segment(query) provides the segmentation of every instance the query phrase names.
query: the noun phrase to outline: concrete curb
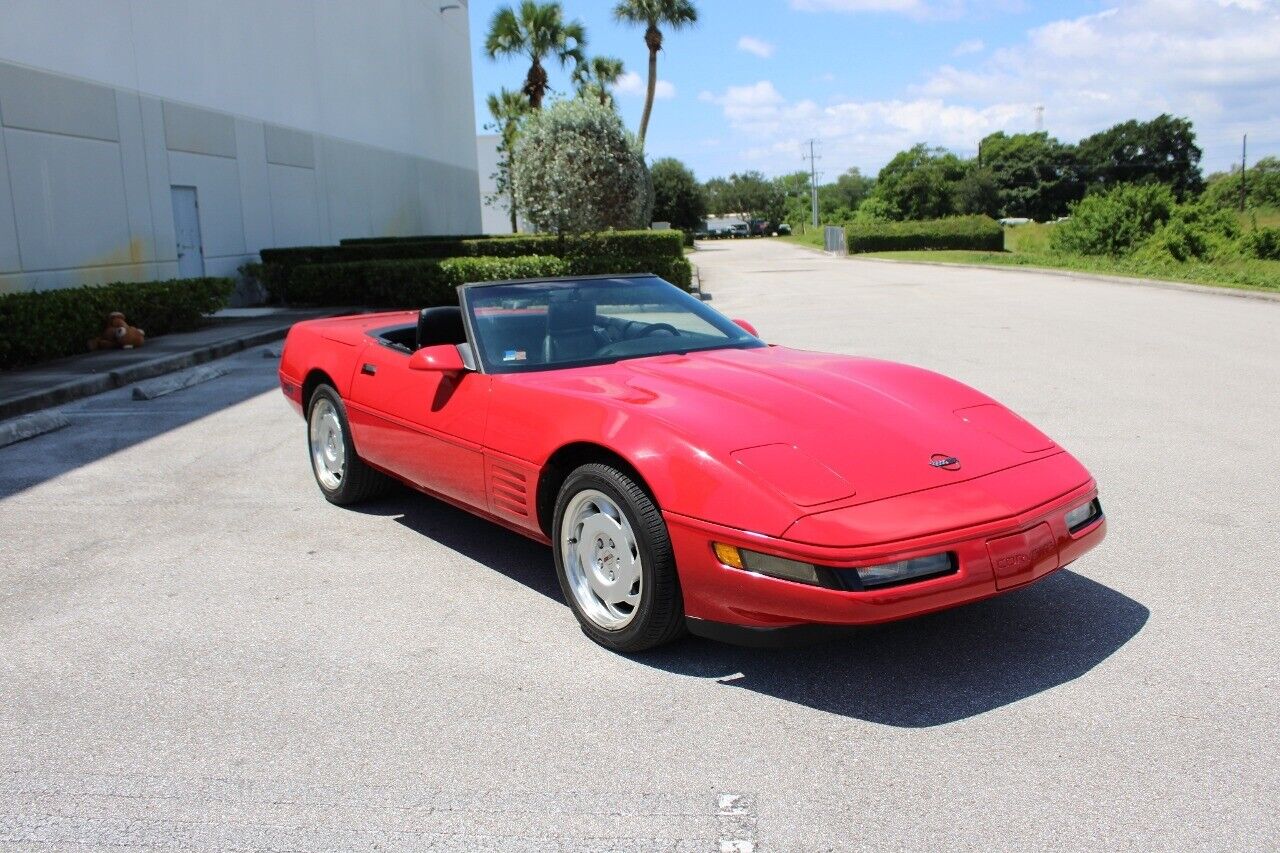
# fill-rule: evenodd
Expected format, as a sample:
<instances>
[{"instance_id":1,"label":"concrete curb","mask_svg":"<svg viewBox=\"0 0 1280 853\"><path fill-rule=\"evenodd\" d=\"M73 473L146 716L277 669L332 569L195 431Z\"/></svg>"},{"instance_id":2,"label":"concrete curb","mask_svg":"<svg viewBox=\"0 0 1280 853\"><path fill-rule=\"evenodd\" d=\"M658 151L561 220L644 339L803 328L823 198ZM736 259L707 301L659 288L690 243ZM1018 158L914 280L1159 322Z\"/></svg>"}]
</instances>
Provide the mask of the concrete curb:
<instances>
[{"instance_id":1,"label":"concrete curb","mask_svg":"<svg viewBox=\"0 0 1280 853\"><path fill-rule=\"evenodd\" d=\"M1178 290L1280 303L1280 293L1227 287L1133 277L1119 276L1034 266L1008 265L989 265L933 261L862 257L851 255L847 259L877 263L915 265L999 272L1031 272L1087 281L1095 281L1161 289Z\"/></svg>"},{"instance_id":2,"label":"concrete curb","mask_svg":"<svg viewBox=\"0 0 1280 853\"><path fill-rule=\"evenodd\" d=\"M242 336L221 341L190 351L145 361L105 373L89 375L0 403L0 421L70 402L147 379L175 372L251 348L283 339L297 319L286 324L258 330Z\"/></svg>"},{"instance_id":3,"label":"concrete curb","mask_svg":"<svg viewBox=\"0 0 1280 853\"><path fill-rule=\"evenodd\" d=\"M71 423L65 414L58 412L40 412L0 423L0 448L5 446L65 427Z\"/></svg>"},{"instance_id":4,"label":"concrete curb","mask_svg":"<svg viewBox=\"0 0 1280 853\"><path fill-rule=\"evenodd\" d=\"M227 374L229 369L219 366L203 366L181 373L174 374L136 385L132 390L132 398L139 401L155 399L217 378Z\"/></svg>"}]
</instances>

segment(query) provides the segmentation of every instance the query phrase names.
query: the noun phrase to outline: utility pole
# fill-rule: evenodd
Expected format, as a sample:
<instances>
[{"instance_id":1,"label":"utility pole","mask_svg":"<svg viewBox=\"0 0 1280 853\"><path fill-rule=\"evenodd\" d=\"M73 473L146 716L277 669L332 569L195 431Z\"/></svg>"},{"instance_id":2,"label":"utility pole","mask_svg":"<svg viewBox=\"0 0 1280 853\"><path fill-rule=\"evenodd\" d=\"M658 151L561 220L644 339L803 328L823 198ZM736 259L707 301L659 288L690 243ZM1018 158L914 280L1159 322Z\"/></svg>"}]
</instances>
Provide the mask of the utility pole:
<instances>
[{"instance_id":1,"label":"utility pole","mask_svg":"<svg viewBox=\"0 0 1280 853\"><path fill-rule=\"evenodd\" d=\"M1247 172L1246 168L1247 162L1247 133L1243 135L1242 144L1241 179L1240 202L1240 211L1245 212L1247 203L1247 189L1246 185L1247 177Z\"/></svg>"},{"instance_id":2,"label":"utility pole","mask_svg":"<svg viewBox=\"0 0 1280 853\"><path fill-rule=\"evenodd\" d=\"M817 228L819 224L818 203L818 188L817 183L816 160L819 159L815 152L816 139L811 138L808 142L809 152L805 159L809 160L811 168L811 209L812 227Z\"/></svg>"}]
</instances>

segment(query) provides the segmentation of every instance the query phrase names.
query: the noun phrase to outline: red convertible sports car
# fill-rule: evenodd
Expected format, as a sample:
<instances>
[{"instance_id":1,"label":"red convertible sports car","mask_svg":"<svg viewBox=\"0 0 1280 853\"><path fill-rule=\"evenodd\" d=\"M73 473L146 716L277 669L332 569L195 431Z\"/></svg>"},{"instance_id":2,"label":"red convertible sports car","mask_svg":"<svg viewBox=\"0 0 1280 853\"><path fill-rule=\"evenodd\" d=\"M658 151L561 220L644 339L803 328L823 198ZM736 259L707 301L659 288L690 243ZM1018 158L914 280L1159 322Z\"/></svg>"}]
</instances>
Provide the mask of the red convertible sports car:
<instances>
[{"instance_id":1,"label":"red convertible sports car","mask_svg":"<svg viewBox=\"0 0 1280 853\"><path fill-rule=\"evenodd\" d=\"M459 288L460 306L304 321L290 331L279 368L283 393L307 421L308 447L315 478L329 502L349 504L375 496L396 480L552 546L563 594L589 637L608 648L629 653L670 641L685 632L752 645L913 616L997 595L1065 567L1102 540L1106 527L1093 478L1069 453L1009 409L965 385L926 370L880 360L809 352L764 344L747 323L730 319L652 274L482 283Z\"/></svg>"}]
</instances>

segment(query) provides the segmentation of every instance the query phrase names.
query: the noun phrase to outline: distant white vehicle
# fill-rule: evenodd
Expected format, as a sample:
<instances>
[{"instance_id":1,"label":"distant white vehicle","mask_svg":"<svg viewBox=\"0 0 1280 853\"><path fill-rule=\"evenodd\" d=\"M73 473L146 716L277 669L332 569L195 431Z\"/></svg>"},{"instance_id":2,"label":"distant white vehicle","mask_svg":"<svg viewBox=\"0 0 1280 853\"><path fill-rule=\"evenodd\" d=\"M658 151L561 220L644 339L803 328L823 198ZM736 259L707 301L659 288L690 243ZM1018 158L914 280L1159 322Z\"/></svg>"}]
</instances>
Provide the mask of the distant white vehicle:
<instances>
[{"instance_id":1,"label":"distant white vehicle","mask_svg":"<svg viewBox=\"0 0 1280 853\"><path fill-rule=\"evenodd\" d=\"M1032 219L1023 217L1008 217L998 220L999 224L1003 226L1013 226L1029 224L1033 221Z\"/></svg>"}]
</instances>

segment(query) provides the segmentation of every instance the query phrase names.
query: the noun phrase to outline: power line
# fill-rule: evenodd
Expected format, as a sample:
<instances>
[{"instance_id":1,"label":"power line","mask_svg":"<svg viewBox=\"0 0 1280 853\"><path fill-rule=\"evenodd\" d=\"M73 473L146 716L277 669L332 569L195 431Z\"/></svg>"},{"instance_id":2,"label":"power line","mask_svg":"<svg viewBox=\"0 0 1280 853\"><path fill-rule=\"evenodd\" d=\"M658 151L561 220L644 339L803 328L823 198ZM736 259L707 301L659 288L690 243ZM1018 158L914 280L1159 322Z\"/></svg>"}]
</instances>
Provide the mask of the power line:
<instances>
[{"instance_id":1,"label":"power line","mask_svg":"<svg viewBox=\"0 0 1280 853\"><path fill-rule=\"evenodd\" d=\"M818 202L818 188L817 181L816 160L821 158L815 152L816 139L812 138L808 140L809 152L807 156L802 155L802 159L806 159L810 162L811 180L811 207L812 227L817 228L819 223Z\"/></svg>"}]
</instances>

